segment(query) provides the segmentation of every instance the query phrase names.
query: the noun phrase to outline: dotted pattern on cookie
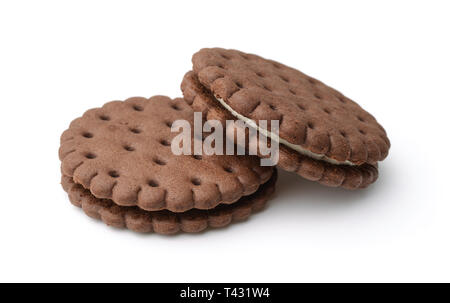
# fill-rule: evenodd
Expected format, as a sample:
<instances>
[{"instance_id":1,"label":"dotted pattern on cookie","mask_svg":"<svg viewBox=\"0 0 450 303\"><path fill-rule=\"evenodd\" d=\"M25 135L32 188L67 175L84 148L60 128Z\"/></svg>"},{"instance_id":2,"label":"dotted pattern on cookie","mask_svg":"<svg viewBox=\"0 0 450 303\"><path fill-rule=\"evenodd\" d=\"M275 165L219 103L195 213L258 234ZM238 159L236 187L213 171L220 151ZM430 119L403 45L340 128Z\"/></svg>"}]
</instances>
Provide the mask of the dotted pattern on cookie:
<instances>
[{"instance_id":1,"label":"dotted pattern on cookie","mask_svg":"<svg viewBox=\"0 0 450 303\"><path fill-rule=\"evenodd\" d=\"M243 196L254 193L258 187L269 179L273 171L272 167L260 167L258 157L239 156L203 155L200 159L187 155L176 156L171 151L171 141L177 134L169 128L175 120L182 119L192 122L194 110L182 99L172 99L162 96L156 96L149 99L137 97L122 101L109 102L102 107L89 110L80 118L75 119L61 137L61 144L59 155L62 162L61 167L63 174L73 178L74 182L89 190L96 198L113 200L116 204L124 206L137 206L145 210L153 211L166 209L175 212L183 212L193 208L210 209L221 203L228 204L235 202ZM232 174L227 170L232 167Z\"/></svg>"},{"instance_id":2,"label":"dotted pattern on cookie","mask_svg":"<svg viewBox=\"0 0 450 303\"><path fill-rule=\"evenodd\" d=\"M356 103L334 89L311 77L297 70L274 61L265 59L255 55L243 53L239 51L214 48L212 49L202 49L193 56L193 69L201 84L214 95L221 98L237 112L257 122L261 120L280 120L280 136L293 144L299 145L317 154L322 154L341 162L348 160L356 164L373 163L382 160L387 156L390 144L385 131L372 115L367 112Z\"/></svg>"},{"instance_id":3,"label":"dotted pattern on cookie","mask_svg":"<svg viewBox=\"0 0 450 303\"><path fill-rule=\"evenodd\" d=\"M324 185L332 187L342 187L348 189L357 189L364 188L375 182L378 177L378 171L377 164L365 164L356 166L340 165L335 165L322 161L313 159L302 155L280 144L279 155L279 160L277 167L281 168L287 171L293 172L309 180L318 182ZM218 120L224 125L226 120L236 120L233 116L213 99L214 97L204 89L193 72L188 72L183 79L181 87L186 101L193 106L194 111L201 111L204 117L209 120L213 119ZM246 142L248 144L247 148L253 148L259 152L259 142L257 137L254 141ZM258 154L261 157L269 157L266 155ZM233 132L228 133L233 135ZM270 138L268 142L270 145Z\"/></svg>"}]
</instances>

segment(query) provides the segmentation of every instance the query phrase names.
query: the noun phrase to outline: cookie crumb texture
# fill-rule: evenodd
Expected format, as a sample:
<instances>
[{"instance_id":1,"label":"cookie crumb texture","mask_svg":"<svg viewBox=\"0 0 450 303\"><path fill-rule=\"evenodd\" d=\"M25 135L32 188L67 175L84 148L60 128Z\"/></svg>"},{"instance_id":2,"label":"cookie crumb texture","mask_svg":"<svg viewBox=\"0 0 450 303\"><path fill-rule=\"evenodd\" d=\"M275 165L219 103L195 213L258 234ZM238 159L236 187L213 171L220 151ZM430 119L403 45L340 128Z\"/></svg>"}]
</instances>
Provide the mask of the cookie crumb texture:
<instances>
[{"instance_id":1,"label":"cookie crumb texture","mask_svg":"<svg viewBox=\"0 0 450 303\"><path fill-rule=\"evenodd\" d=\"M191 209L211 209L220 204L230 204L254 192L272 176L273 167L260 167L257 156L222 156L218 155L206 156L174 155L171 151L171 141L178 133L171 133L171 125L175 120L182 119L192 122L194 110L182 99L173 99L163 96L156 96L149 99L137 97L121 101L109 102L102 107L89 110L81 117L74 120L62 135L59 156L62 162L61 168L63 175L72 178L73 182L88 190L95 198L112 200L116 204L122 206L135 206L148 211L168 210L174 212L184 212Z\"/></svg>"},{"instance_id":2,"label":"cookie crumb texture","mask_svg":"<svg viewBox=\"0 0 450 303\"><path fill-rule=\"evenodd\" d=\"M193 70L200 83L215 96L222 99L238 113L257 122L261 120L280 120L280 137L293 144L299 145L315 154L323 154L330 158L340 162L347 161L360 165L365 163L373 164L386 158L390 147L390 143L385 131L372 115L367 112L356 103L329 86L299 71L272 60L265 59L256 55L248 54L235 50L228 50L219 48L201 49L193 57Z\"/></svg>"},{"instance_id":3,"label":"cookie crumb texture","mask_svg":"<svg viewBox=\"0 0 450 303\"><path fill-rule=\"evenodd\" d=\"M100 199L96 198L87 190L80 185L73 182L72 178L63 175L61 183L64 189L69 194L69 199L73 205L82 208L85 213L92 218L99 219L110 226L121 228L127 228L136 232L147 233L153 232L161 234L173 234L181 232L191 233L200 232L208 228L215 228L224 227L235 221L240 221L246 219L253 213L262 210L265 206L268 200L274 192L277 175L276 170L268 181L264 184L252 195L241 198L238 202L228 205L220 205L213 209L209 210L199 210L195 209L182 213L175 213L165 210L152 212L143 210L136 206L132 207L120 206L108 199Z\"/></svg>"}]
</instances>

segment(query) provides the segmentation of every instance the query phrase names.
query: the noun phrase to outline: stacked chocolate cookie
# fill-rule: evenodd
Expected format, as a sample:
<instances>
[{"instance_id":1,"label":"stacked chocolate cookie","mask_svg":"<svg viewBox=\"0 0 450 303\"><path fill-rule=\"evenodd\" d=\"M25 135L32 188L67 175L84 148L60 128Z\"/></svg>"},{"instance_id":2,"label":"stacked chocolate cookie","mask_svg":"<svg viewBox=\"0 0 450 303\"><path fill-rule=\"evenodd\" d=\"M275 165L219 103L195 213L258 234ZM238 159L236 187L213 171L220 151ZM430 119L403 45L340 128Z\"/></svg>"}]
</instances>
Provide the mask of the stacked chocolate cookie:
<instances>
[{"instance_id":1,"label":"stacked chocolate cookie","mask_svg":"<svg viewBox=\"0 0 450 303\"><path fill-rule=\"evenodd\" d=\"M102 107L89 110L80 118L73 121L68 129L62 134L59 155L62 162L62 184L73 204L82 208L88 216L102 219L106 224L118 227L124 227L141 232L155 232L165 234L180 232L199 232L208 227L222 227L233 221L245 219L253 212L261 209L274 190L277 175L273 167L260 167L258 157L213 155L174 155L171 151L171 143L176 134L171 131L171 124L177 120L193 122L193 109L182 99L172 99L162 96L156 96L149 99L141 98L131 98L123 102L115 101L106 104ZM192 137L193 141L202 139Z\"/></svg>"},{"instance_id":2,"label":"stacked chocolate cookie","mask_svg":"<svg viewBox=\"0 0 450 303\"><path fill-rule=\"evenodd\" d=\"M59 154L62 164L62 184L73 204L82 208L89 216L102 219L108 225L128 228L136 231L169 234L179 232L198 232L210 227L222 227L235 220L245 219L253 212L261 209L274 191L277 173L274 166L260 166L260 159L268 156L261 151L261 139L248 140L247 150L254 147L258 155L202 154L195 153L176 155L171 147L176 134L171 127L175 120L182 120L194 125L194 112L200 112L205 120L216 120L226 128L226 121L240 120L268 140L269 144L279 143L279 160L276 166L325 185L350 189L365 188L378 178L377 163L387 156L390 143L382 126L356 103L319 81L280 63L237 51L216 48L201 50L193 56L193 71L186 73L181 86L185 99L172 99L162 96L156 96L149 99L137 98L107 103L103 107L89 110L80 118L74 120L62 136ZM259 121L278 121L279 131L275 132ZM196 140L205 140L191 134L192 147ZM228 136L235 133L226 131Z\"/></svg>"}]
</instances>

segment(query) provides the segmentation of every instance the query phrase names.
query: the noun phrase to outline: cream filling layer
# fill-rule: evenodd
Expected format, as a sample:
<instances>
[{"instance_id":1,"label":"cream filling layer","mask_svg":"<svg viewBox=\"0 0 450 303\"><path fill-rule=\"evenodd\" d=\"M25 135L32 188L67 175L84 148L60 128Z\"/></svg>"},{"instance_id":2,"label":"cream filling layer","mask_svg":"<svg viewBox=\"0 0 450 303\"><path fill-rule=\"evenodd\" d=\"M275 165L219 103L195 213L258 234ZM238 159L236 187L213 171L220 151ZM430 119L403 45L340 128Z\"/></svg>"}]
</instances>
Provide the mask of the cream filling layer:
<instances>
[{"instance_id":1,"label":"cream filling layer","mask_svg":"<svg viewBox=\"0 0 450 303\"><path fill-rule=\"evenodd\" d=\"M235 117L238 119L243 121L267 137L271 138L271 139L276 141L280 144L282 144L296 151L301 154L312 158L317 160L321 160L335 165L346 165L355 166L356 164L352 162L347 160L343 161L338 161L334 159L330 158L325 155L312 152L306 149L299 145L293 144L284 139L279 137L279 135L265 129L261 128L257 125L255 121L240 114L235 111L221 98L215 97L215 99Z\"/></svg>"}]
</instances>

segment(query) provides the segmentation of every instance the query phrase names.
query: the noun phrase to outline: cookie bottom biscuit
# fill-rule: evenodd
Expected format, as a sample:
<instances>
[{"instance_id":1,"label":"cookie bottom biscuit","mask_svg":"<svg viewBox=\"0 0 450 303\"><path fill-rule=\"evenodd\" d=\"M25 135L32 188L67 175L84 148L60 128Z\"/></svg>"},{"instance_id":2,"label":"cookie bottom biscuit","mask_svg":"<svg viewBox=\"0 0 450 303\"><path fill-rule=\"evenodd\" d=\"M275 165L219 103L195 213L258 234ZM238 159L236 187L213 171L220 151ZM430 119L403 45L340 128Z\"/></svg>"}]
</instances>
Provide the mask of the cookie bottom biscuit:
<instances>
[{"instance_id":1,"label":"cookie bottom biscuit","mask_svg":"<svg viewBox=\"0 0 450 303\"><path fill-rule=\"evenodd\" d=\"M208 228L215 228L227 226L234 221L239 221L248 218L251 214L264 208L267 202L275 190L275 185L277 178L277 173L275 169L272 177L254 193L248 196L243 197L238 201L229 205L221 205L209 210L202 210L194 209L181 213L174 213L166 210L158 211L146 211L135 206L129 207L116 205L112 200L106 199L99 199L93 196L90 191L75 183L71 177L63 175L61 182L63 188L68 194L70 202L74 205L81 208L89 216L96 219L100 219L110 226L121 228L127 228L137 232L148 233L153 232L161 234L174 234L180 232L193 233L202 231Z\"/></svg>"}]
</instances>

